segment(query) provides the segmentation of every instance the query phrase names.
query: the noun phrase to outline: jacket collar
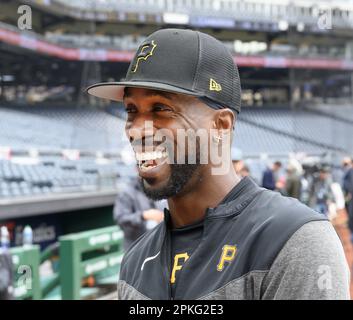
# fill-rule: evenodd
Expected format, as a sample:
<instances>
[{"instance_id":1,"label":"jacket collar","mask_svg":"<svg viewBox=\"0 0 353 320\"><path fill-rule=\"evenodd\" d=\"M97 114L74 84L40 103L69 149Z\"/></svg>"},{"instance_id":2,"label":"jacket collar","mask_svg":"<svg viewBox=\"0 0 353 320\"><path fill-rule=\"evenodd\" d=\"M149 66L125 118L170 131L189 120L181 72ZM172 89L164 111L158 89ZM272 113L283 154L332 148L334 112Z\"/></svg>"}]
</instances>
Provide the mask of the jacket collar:
<instances>
[{"instance_id":1,"label":"jacket collar","mask_svg":"<svg viewBox=\"0 0 353 320\"><path fill-rule=\"evenodd\" d=\"M234 187L226 197L232 198L231 196L236 194L236 197L225 202L221 202L217 207L213 208L209 208L207 211L207 217L213 218L214 217L223 217L231 215L236 215L242 212L244 209L255 197L259 193L265 189L259 187L251 178L245 177Z\"/></svg>"},{"instance_id":2,"label":"jacket collar","mask_svg":"<svg viewBox=\"0 0 353 320\"><path fill-rule=\"evenodd\" d=\"M245 177L233 188L225 198L232 198L232 195L238 194L235 198L225 202L221 202L218 206L214 208L210 208L206 209L205 219L221 217L225 217L231 215L236 215L240 213L254 198L258 193L265 189L259 187L251 178ZM171 217L170 212L166 207L164 210L164 222L165 228L169 227L171 223Z\"/></svg>"}]
</instances>

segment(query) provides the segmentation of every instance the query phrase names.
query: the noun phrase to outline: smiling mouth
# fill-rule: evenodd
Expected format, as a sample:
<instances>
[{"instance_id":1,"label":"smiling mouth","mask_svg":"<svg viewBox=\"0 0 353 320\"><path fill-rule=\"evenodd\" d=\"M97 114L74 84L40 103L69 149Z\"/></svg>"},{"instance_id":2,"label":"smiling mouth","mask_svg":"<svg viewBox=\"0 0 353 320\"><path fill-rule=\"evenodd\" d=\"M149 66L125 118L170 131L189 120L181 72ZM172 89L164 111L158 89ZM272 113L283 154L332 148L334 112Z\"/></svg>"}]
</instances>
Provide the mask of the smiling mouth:
<instances>
[{"instance_id":1,"label":"smiling mouth","mask_svg":"<svg viewBox=\"0 0 353 320\"><path fill-rule=\"evenodd\" d=\"M140 170L145 172L155 168L162 165L167 162L168 156L167 152L164 148L164 150L159 150L148 152L136 152L135 155L137 163L138 166Z\"/></svg>"}]
</instances>

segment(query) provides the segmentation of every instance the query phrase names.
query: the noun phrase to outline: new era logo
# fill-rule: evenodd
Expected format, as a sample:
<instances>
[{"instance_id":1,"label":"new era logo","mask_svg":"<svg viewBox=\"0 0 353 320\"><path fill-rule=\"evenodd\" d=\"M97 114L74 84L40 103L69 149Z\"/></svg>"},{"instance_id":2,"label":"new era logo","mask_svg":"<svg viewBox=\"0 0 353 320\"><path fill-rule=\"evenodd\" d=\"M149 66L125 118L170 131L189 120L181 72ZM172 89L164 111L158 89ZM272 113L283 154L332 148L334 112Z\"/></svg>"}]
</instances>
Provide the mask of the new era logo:
<instances>
[{"instance_id":1,"label":"new era logo","mask_svg":"<svg viewBox=\"0 0 353 320\"><path fill-rule=\"evenodd\" d=\"M215 79L210 78L209 90L212 91L221 91L222 89L221 85L214 80Z\"/></svg>"}]
</instances>

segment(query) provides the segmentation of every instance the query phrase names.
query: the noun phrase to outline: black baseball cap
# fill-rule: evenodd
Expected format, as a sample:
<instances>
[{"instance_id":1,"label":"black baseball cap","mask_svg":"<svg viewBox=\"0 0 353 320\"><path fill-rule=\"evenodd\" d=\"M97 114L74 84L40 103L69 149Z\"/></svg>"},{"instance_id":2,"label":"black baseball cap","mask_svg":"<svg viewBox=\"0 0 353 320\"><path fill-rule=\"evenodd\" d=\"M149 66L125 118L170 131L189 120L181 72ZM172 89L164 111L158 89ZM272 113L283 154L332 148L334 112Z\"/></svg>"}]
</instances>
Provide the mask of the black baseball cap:
<instances>
[{"instance_id":1,"label":"black baseball cap","mask_svg":"<svg viewBox=\"0 0 353 320\"><path fill-rule=\"evenodd\" d=\"M240 113L241 103L241 93L240 80L237 67L229 50L219 41L213 37L202 32L184 29L161 29L151 34L139 47L128 69L125 79L120 82L108 82L95 84L86 89L88 93L96 97L119 101L123 101L124 87L134 87L160 90L175 93L180 93L207 99L222 107L231 109Z\"/></svg>"}]
</instances>

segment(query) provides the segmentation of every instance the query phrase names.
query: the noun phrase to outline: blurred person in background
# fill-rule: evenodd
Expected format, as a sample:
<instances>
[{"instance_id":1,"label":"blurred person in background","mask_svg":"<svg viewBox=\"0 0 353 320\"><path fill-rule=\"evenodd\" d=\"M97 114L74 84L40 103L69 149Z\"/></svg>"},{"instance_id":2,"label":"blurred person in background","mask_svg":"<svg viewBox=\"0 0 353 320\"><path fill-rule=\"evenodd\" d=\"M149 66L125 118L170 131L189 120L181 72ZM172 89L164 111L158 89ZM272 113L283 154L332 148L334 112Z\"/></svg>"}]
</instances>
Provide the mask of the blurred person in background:
<instances>
[{"instance_id":1,"label":"blurred person in background","mask_svg":"<svg viewBox=\"0 0 353 320\"><path fill-rule=\"evenodd\" d=\"M330 178L330 169L326 166L319 166L319 173L315 175L311 184L309 188L309 206L318 212L327 216L328 216L329 212L329 207L335 200L331 187L332 182Z\"/></svg>"},{"instance_id":2,"label":"blurred person in background","mask_svg":"<svg viewBox=\"0 0 353 320\"><path fill-rule=\"evenodd\" d=\"M296 160L292 159L293 160L290 160L286 170L287 172L286 183L285 187L286 195L293 198L300 199L301 197L301 180L302 170L303 172L301 165Z\"/></svg>"},{"instance_id":3,"label":"blurred person in background","mask_svg":"<svg viewBox=\"0 0 353 320\"><path fill-rule=\"evenodd\" d=\"M126 251L132 243L148 230L154 227L163 220L164 216L163 209L163 202L156 202L148 198L143 191L140 180L137 176L131 182L126 184L123 190L119 192L115 202L113 215L115 220L124 233L124 250Z\"/></svg>"},{"instance_id":4,"label":"blurred person in background","mask_svg":"<svg viewBox=\"0 0 353 320\"><path fill-rule=\"evenodd\" d=\"M248 166L246 165L244 165L241 169L239 173L240 173L240 175L242 178L250 176L250 171Z\"/></svg>"},{"instance_id":5,"label":"blurred person in background","mask_svg":"<svg viewBox=\"0 0 353 320\"><path fill-rule=\"evenodd\" d=\"M3 251L0 247L0 300L12 300L13 298L13 286L12 288L13 280L13 267L11 257L9 253L4 250Z\"/></svg>"},{"instance_id":6,"label":"blurred person in background","mask_svg":"<svg viewBox=\"0 0 353 320\"><path fill-rule=\"evenodd\" d=\"M263 173L262 186L267 189L271 190L282 189L282 183L279 185L277 185L278 179L278 174L283 164L279 161L275 161L277 162L274 162L271 168L267 168Z\"/></svg>"},{"instance_id":7,"label":"blurred person in background","mask_svg":"<svg viewBox=\"0 0 353 320\"><path fill-rule=\"evenodd\" d=\"M343 181L343 189L346 195L346 207L348 214L348 223L351 234L353 234L353 162L352 158L347 157L343 159L342 163L344 172ZM351 239L353 243L353 235Z\"/></svg>"},{"instance_id":8,"label":"blurred person in background","mask_svg":"<svg viewBox=\"0 0 353 320\"><path fill-rule=\"evenodd\" d=\"M0 300L13 300L13 277L14 273L11 255L9 251L10 245L10 235L7 227L4 225L0 227Z\"/></svg>"},{"instance_id":9,"label":"blurred person in background","mask_svg":"<svg viewBox=\"0 0 353 320\"><path fill-rule=\"evenodd\" d=\"M249 177L250 178L257 184L259 184L258 179L257 179L251 175L250 169L249 166L244 164L244 165L240 170L239 175L243 178Z\"/></svg>"},{"instance_id":10,"label":"blurred person in background","mask_svg":"<svg viewBox=\"0 0 353 320\"><path fill-rule=\"evenodd\" d=\"M303 170L303 172L301 176L301 202L302 202L309 206L309 201L311 189L312 183L313 185L314 178L319 170L315 161L309 157L310 158L304 158L301 162L301 166Z\"/></svg>"},{"instance_id":11,"label":"blurred person in background","mask_svg":"<svg viewBox=\"0 0 353 320\"><path fill-rule=\"evenodd\" d=\"M332 221L338 217L338 215L343 213L346 214L345 205L345 200L343 191L340 184L336 182L332 182L331 187L332 195L333 193L334 202L330 203L329 208L329 213L328 218Z\"/></svg>"}]
</instances>

